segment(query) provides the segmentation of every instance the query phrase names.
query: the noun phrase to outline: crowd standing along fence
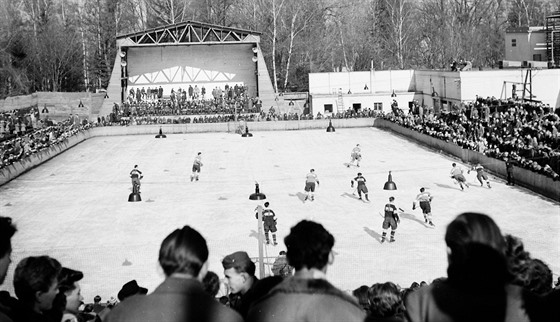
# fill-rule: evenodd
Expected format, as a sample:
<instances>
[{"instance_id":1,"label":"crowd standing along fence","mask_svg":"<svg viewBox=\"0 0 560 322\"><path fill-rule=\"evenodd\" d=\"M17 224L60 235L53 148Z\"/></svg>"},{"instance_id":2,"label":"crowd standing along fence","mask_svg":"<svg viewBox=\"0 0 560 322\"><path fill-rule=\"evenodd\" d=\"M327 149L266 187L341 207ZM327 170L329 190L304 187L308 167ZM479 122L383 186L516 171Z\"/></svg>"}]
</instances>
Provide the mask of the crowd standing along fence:
<instances>
[{"instance_id":1,"label":"crowd standing along fence","mask_svg":"<svg viewBox=\"0 0 560 322\"><path fill-rule=\"evenodd\" d=\"M489 157L481 153L463 148L457 145L401 126L397 124L384 119L377 118L374 122L374 126L379 128L386 129L439 152L440 151L458 158L464 163L472 164L481 163L488 171L497 176L503 178L507 178L506 166L505 161L498 159ZM560 181L556 181L551 178L524 168L514 166L514 175L516 184L524 187L556 201L560 201Z\"/></svg>"}]
</instances>

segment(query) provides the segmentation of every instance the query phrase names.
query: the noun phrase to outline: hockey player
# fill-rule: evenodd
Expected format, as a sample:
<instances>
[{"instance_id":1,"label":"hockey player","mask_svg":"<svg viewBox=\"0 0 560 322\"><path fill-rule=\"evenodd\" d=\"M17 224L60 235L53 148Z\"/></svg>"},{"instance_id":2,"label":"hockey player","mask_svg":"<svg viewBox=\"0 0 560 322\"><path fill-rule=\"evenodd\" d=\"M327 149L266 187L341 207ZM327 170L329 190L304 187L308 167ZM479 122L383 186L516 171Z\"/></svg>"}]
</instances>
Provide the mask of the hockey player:
<instances>
[{"instance_id":1,"label":"hockey player","mask_svg":"<svg viewBox=\"0 0 560 322\"><path fill-rule=\"evenodd\" d=\"M353 189L355 181L357 184L357 190L359 197L360 200L362 200L362 192L364 193L365 197L365 199L369 202L368 194L368 190L366 186L366 180L363 176L362 173L358 173L356 177L352 180L351 181L351 186Z\"/></svg>"},{"instance_id":2,"label":"hockey player","mask_svg":"<svg viewBox=\"0 0 560 322\"><path fill-rule=\"evenodd\" d=\"M310 169L310 173L307 174L306 178L306 182L304 190L305 190L307 194L305 198L305 200L311 199L309 200L313 201L314 199L314 195L315 187L319 185L319 181L314 169Z\"/></svg>"},{"instance_id":3,"label":"hockey player","mask_svg":"<svg viewBox=\"0 0 560 322\"><path fill-rule=\"evenodd\" d=\"M481 185L481 188L484 184L483 183L483 179L486 183L488 188L491 188L490 183L486 174L485 169L480 163L478 163L470 170L468 170L468 174L472 170L476 170L477 174L477 178Z\"/></svg>"},{"instance_id":4,"label":"hockey player","mask_svg":"<svg viewBox=\"0 0 560 322\"><path fill-rule=\"evenodd\" d=\"M435 226L432 221L431 206L431 202L433 198L429 192L424 190L426 189L422 187L421 189L420 187L420 194L418 194L414 203L413 204L413 209L414 211L418 203L423 213L425 221L425 224L429 225L429 227L435 227Z\"/></svg>"},{"instance_id":5,"label":"hockey player","mask_svg":"<svg viewBox=\"0 0 560 322\"><path fill-rule=\"evenodd\" d=\"M201 161L201 152L198 152L198 153L194 160L192 168L192 173L190 177L191 182L194 180L198 181L199 179L199 174L203 165Z\"/></svg>"},{"instance_id":6,"label":"hockey player","mask_svg":"<svg viewBox=\"0 0 560 322\"><path fill-rule=\"evenodd\" d=\"M138 165L134 165L134 168L131 170L130 175L133 188L133 193L135 185L137 185L137 193L140 193L140 188L141 184L140 180L142 179L142 172L138 169Z\"/></svg>"},{"instance_id":7,"label":"hockey player","mask_svg":"<svg viewBox=\"0 0 560 322\"><path fill-rule=\"evenodd\" d=\"M347 167L349 167L354 164L354 161L356 161L357 168L361 166L359 164L361 160L361 149L359 144L357 144L356 147L354 147L351 153L351 159L349 163L348 162Z\"/></svg>"},{"instance_id":8,"label":"hockey player","mask_svg":"<svg viewBox=\"0 0 560 322\"><path fill-rule=\"evenodd\" d=\"M394 238L397 227L400 222L400 219L397 212L397 208L394 204L395 198L391 196L389 199L389 203L386 204L384 210L385 214L384 215L384 220L382 225L383 231L380 243L384 243L387 236L388 228L391 227L391 234L389 242L394 242L396 238Z\"/></svg>"},{"instance_id":9,"label":"hockey player","mask_svg":"<svg viewBox=\"0 0 560 322\"><path fill-rule=\"evenodd\" d=\"M464 190L463 183L468 189L469 187L469 186L466 181L466 179L463 174L463 171L460 166L457 166L456 163L452 163L452 169L450 173L452 178L458 182L460 186L462 191Z\"/></svg>"},{"instance_id":10,"label":"hockey player","mask_svg":"<svg viewBox=\"0 0 560 322\"><path fill-rule=\"evenodd\" d=\"M265 208L262 210L263 222L264 231L267 244L270 244L269 231L272 232L273 242L274 247L277 245L276 234L277 229L276 225L277 221L274 211L268 208L269 206L269 201L264 203ZM255 216L258 220L258 207L256 208L257 212Z\"/></svg>"}]
</instances>

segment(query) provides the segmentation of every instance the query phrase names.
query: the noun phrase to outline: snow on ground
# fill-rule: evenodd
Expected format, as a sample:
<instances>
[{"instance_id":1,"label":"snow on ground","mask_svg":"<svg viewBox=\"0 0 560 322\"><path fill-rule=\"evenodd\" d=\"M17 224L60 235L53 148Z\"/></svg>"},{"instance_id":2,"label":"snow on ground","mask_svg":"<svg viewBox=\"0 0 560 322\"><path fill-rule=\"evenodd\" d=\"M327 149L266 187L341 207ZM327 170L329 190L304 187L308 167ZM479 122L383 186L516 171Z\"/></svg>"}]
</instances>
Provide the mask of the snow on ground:
<instances>
[{"instance_id":1,"label":"snow on ground","mask_svg":"<svg viewBox=\"0 0 560 322\"><path fill-rule=\"evenodd\" d=\"M446 225L460 213L470 211L486 213L494 218L503 231L522 238L528 251L548 264L557 277L560 270L560 209L558 204L522 188L506 186L503 180L491 176L492 188L480 187L473 172L466 176L471 187L462 193L449 177L451 163L461 161L437 153L393 134L376 128L338 129L332 134L324 130L255 132L252 139L226 133L168 135L168 139L156 139L152 136L97 137L86 141L5 185L0 188L0 214L13 218L19 230L13 238L12 264L3 288L13 293L12 283L13 271L21 258L45 254L55 257L65 266L83 271L82 291L87 303L98 293L105 299L116 295L123 284L133 278L151 291L164 279L157 262L158 252L162 240L175 229L189 224L204 235L210 248L210 269L223 278L221 259L234 251L245 250L253 257L258 257L257 226L254 210L258 202L248 199L257 181L278 218L278 247L266 246L265 255L274 258L283 247L283 240L291 227L304 218L321 222L335 237L335 262L327 271L329 281L346 291L378 282L393 281L405 287L416 281L429 281L446 275L447 260L444 236ZM394 195L397 206L405 210L393 244L380 244L383 205ZM411 211L412 203L420 187L426 187L434 196L432 207L436 229L424 227L421 210ZM131 184L128 174L135 163L144 174L142 185L142 202L127 202ZM364 203L353 196L349 181L360 171L367 180L371 203ZM313 167L320 180L315 202L304 202L304 177ZM199 182L189 182L192 160L200 150L204 164ZM363 159L360 168L345 166L356 143L361 144ZM397 187L396 191L382 190L390 170Z\"/></svg>"}]
</instances>

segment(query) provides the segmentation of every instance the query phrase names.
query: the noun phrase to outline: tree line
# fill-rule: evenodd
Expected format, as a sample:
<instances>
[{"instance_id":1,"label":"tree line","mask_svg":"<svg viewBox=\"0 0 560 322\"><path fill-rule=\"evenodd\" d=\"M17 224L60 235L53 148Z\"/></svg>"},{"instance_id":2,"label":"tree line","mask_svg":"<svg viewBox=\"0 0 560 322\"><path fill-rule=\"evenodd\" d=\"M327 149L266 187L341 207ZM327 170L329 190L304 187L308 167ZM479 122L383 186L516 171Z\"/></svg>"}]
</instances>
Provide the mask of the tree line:
<instances>
[{"instance_id":1,"label":"tree line","mask_svg":"<svg viewBox=\"0 0 560 322\"><path fill-rule=\"evenodd\" d=\"M360 71L374 69L447 69L453 60L465 59L482 68L495 67L504 55L504 34L508 27L544 26L546 16L560 9L560 2L553 0L353 0L349 1L329 0L0 0L0 98L42 91L94 91L107 88L116 53L116 36L189 20L261 32L261 49L276 91L307 91L309 72Z\"/></svg>"}]
</instances>

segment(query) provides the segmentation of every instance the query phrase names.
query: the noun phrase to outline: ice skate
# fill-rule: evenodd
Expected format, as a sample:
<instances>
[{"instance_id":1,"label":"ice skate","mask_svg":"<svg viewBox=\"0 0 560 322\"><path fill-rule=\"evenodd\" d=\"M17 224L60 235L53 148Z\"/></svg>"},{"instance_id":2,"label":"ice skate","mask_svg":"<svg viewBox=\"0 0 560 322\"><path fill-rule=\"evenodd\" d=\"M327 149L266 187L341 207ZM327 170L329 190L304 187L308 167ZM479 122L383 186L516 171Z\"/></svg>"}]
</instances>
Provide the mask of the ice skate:
<instances>
[{"instance_id":1,"label":"ice skate","mask_svg":"<svg viewBox=\"0 0 560 322\"><path fill-rule=\"evenodd\" d=\"M396 241L397 240L393 237L391 237L389 241L391 243Z\"/></svg>"},{"instance_id":2,"label":"ice skate","mask_svg":"<svg viewBox=\"0 0 560 322\"><path fill-rule=\"evenodd\" d=\"M490 188L491 188L491 186L489 182L487 182L487 187Z\"/></svg>"},{"instance_id":3,"label":"ice skate","mask_svg":"<svg viewBox=\"0 0 560 322\"><path fill-rule=\"evenodd\" d=\"M365 197L368 202L370 201L367 194L366 196L365 196Z\"/></svg>"},{"instance_id":4,"label":"ice skate","mask_svg":"<svg viewBox=\"0 0 560 322\"><path fill-rule=\"evenodd\" d=\"M429 220L428 225L430 228L435 228L435 226L432 221L430 221Z\"/></svg>"},{"instance_id":5,"label":"ice skate","mask_svg":"<svg viewBox=\"0 0 560 322\"><path fill-rule=\"evenodd\" d=\"M385 242L385 237L382 237L380 241L381 244Z\"/></svg>"},{"instance_id":6,"label":"ice skate","mask_svg":"<svg viewBox=\"0 0 560 322\"><path fill-rule=\"evenodd\" d=\"M309 200L314 201L314 196L311 196L311 199Z\"/></svg>"},{"instance_id":7,"label":"ice skate","mask_svg":"<svg viewBox=\"0 0 560 322\"><path fill-rule=\"evenodd\" d=\"M279 244L277 242L273 242L273 246L277 246Z\"/></svg>"}]
</instances>

